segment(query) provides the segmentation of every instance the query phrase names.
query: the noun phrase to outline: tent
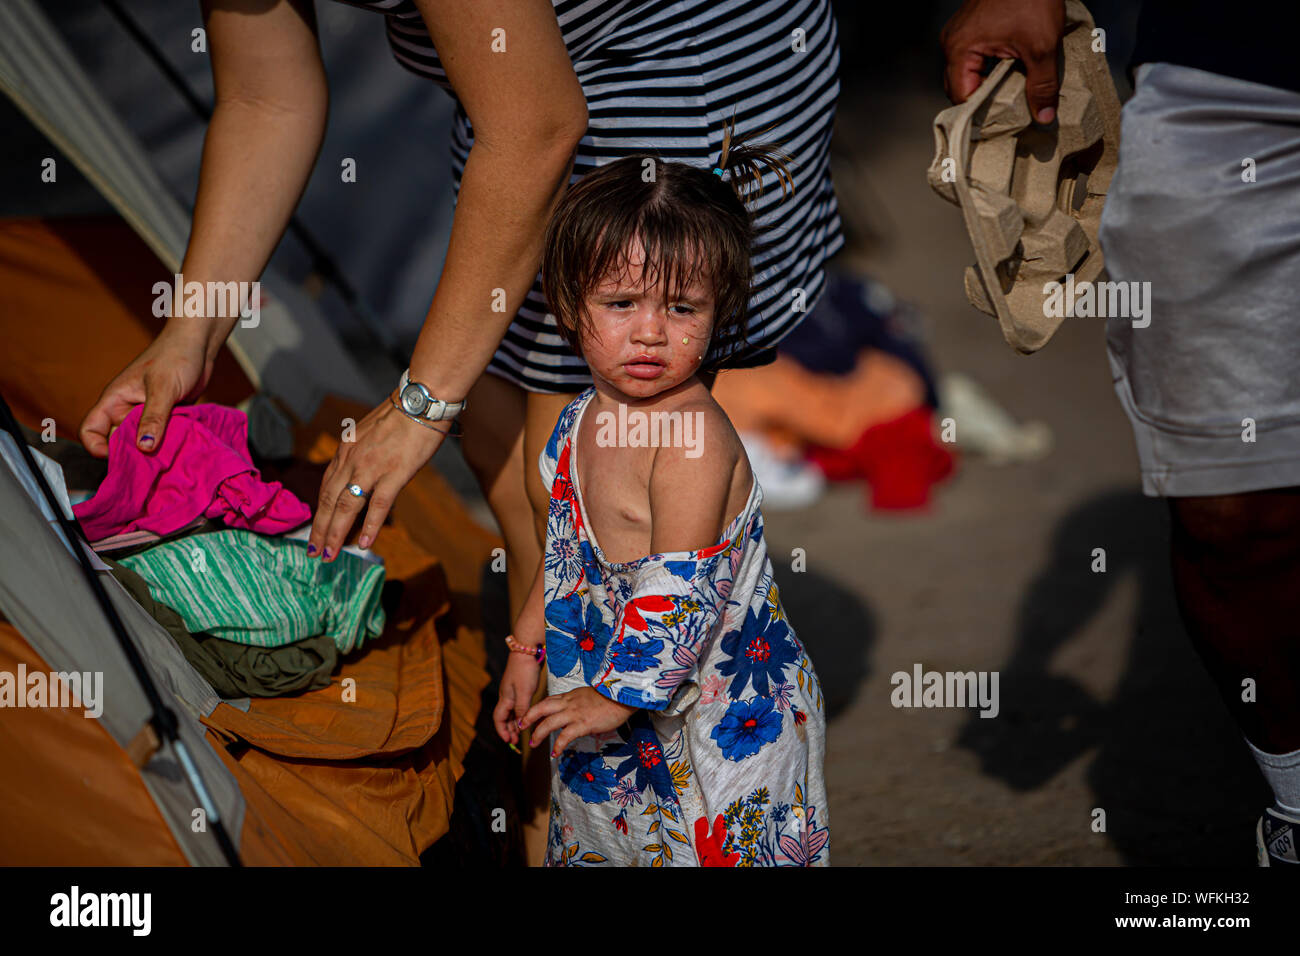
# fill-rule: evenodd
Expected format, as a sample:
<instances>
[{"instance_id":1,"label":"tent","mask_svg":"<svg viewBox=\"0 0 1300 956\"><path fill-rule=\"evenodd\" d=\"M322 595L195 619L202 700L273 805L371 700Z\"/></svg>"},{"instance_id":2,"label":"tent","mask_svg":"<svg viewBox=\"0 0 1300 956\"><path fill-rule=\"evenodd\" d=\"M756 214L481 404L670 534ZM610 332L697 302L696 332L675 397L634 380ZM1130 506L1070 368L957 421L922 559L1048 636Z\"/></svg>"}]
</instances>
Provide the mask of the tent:
<instances>
[{"instance_id":1,"label":"tent","mask_svg":"<svg viewBox=\"0 0 1300 956\"><path fill-rule=\"evenodd\" d=\"M477 523L437 471L427 467L409 484L373 549L386 563L394 603L383 638L344 660L330 687L289 698L221 700L165 633L106 570L86 572L77 541L43 511L37 481L10 431L0 485L0 675L88 672L103 676L103 713L95 719L72 707L0 707L0 864L412 864L449 829L455 791L482 716L482 696L490 681L480 605L485 566L501 539ZM0 374L0 392L21 423L68 439L106 382L149 341L159 325L148 306L152 284L176 271L189 220L154 176L137 143L115 118L34 3L16 0L0 7L0 88L119 212L119 217L0 219L0 322L8 357ZM268 275L271 303L257 329L237 330L202 399L242 405L259 427L293 453L268 464L266 473L312 503L344 418L362 418L376 397L333 332L299 290Z\"/></svg>"}]
</instances>

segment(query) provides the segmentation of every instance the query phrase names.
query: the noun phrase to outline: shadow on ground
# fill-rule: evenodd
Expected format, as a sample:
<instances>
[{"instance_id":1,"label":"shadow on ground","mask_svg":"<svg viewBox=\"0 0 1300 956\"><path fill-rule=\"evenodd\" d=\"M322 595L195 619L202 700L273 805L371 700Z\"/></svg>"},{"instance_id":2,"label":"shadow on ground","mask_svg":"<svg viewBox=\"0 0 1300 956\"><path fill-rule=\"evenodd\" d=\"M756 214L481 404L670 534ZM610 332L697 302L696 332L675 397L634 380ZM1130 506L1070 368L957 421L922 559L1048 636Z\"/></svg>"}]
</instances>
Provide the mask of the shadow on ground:
<instances>
[{"instance_id":1,"label":"shadow on ground","mask_svg":"<svg viewBox=\"0 0 1300 956\"><path fill-rule=\"evenodd\" d=\"M780 599L793 630L808 651L821 684L825 702L826 719L828 724L847 707L869 676L869 653L876 640L877 626L874 614L858 595L815 571L807 570L799 573L788 572L778 577Z\"/></svg>"},{"instance_id":2,"label":"shadow on ground","mask_svg":"<svg viewBox=\"0 0 1300 956\"><path fill-rule=\"evenodd\" d=\"M1182 628L1168 564L1169 521L1165 503L1127 490L1094 497L1070 513L1054 530L1051 556L1021 601L1014 651L1000 671L1001 712L997 720L972 715L957 743L979 755L984 772L1023 792L1040 787L1084 752L1096 749L1087 778L1095 796L1095 807L1105 811L1106 834L1129 865L1251 865L1254 845L1247 835L1270 796L1235 726ZM1121 677L1109 699L1100 700L1070 677L1052 672L1052 657L1079 634L1124 575L1136 575L1139 594L1131 633L1114 635L1130 647ZM1106 571L1092 571L1095 548L1105 548Z\"/></svg>"}]
</instances>

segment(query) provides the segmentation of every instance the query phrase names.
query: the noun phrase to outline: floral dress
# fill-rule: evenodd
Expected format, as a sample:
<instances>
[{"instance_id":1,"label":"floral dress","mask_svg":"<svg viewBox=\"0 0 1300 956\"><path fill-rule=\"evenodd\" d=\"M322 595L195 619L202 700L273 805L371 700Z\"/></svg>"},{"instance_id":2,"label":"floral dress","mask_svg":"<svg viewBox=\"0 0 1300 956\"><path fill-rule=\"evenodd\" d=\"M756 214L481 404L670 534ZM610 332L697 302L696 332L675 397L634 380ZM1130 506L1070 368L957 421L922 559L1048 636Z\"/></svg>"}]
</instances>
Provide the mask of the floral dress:
<instances>
[{"instance_id":1,"label":"floral dress","mask_svg":"<svg viewBox=\"0 0 1300 956\"><path fill-rule=\"evenodd\" d=\"M548 695L590 686L616 701L641 708L617 731L578 738L552 762L550 815L546 865L717 866L826 865L830 856L824 773L825 715L819 680L782 607L764 539L760 487L755 479L746 505L714 545L698 550L656 554L616 564L605 559L587 520L574 467L577 423L596 391L591 386L565 408L538 462L543 478L551 488L544 567Z\"/></svg>"}]
</instances>

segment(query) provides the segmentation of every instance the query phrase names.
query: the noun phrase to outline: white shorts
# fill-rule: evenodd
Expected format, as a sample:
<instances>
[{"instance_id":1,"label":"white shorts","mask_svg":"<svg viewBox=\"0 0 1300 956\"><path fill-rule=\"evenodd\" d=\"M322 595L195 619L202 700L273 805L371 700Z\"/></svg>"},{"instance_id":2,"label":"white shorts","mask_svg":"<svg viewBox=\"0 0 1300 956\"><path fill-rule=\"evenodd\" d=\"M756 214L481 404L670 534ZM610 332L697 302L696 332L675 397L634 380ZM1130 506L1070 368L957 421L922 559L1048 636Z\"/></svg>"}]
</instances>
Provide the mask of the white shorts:
<instances>
[{"instance_id":1,"label":"white shorts","mask_svg":"<svg viewBox=\"0 0 1300 956\"><path fill-rule=\"evenodd\" d=\"M1110 280L1151 283L1149 325L1135 328L1131 319L1107 319L1107 348L1117 393L1134 428L1145 494L1153 496L1221 495L1300 485L1300 93L1161 62L1139 67L1135 94L1123 109L1119 164L1104 208L1100 232Z\"/></svg>"}]
</instances>

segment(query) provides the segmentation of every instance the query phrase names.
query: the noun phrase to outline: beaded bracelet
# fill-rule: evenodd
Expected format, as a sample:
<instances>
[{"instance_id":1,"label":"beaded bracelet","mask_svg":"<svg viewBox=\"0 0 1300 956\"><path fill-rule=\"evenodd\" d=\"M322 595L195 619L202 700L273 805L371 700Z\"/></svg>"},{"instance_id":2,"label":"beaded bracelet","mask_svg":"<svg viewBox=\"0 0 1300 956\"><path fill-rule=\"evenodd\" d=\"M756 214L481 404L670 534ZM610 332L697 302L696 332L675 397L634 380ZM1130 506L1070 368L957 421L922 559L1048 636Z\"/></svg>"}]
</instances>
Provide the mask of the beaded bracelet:
<instances>
[{"instance_id":1,"label":"beaded bracelet","mask_svg":"<svg viewBox=\"0 0 1300 956\"><path fill-rule=\"evenodd\" d=\"M540 644L535 647L530 647L522 644L514 639L513 635L507 635L505 641L512 652L525 654L535 659L539 665L544 662L546 650L545 643Z\"/></svg>"}]
</instances>

